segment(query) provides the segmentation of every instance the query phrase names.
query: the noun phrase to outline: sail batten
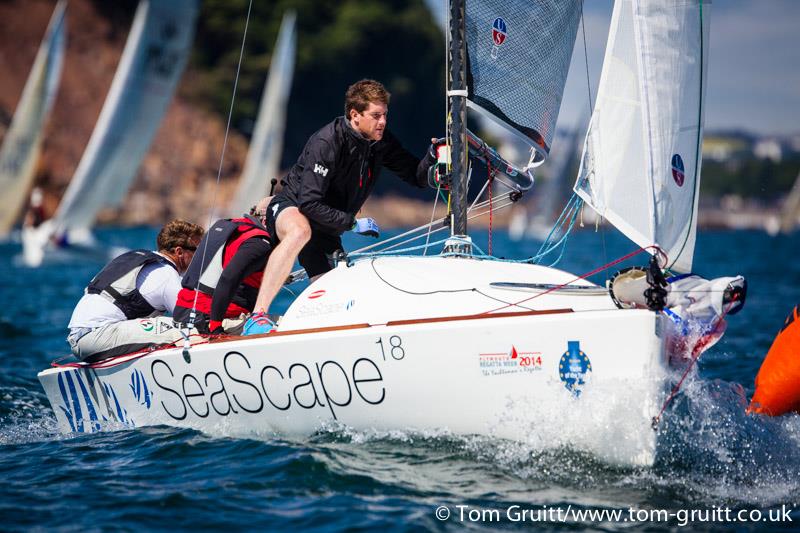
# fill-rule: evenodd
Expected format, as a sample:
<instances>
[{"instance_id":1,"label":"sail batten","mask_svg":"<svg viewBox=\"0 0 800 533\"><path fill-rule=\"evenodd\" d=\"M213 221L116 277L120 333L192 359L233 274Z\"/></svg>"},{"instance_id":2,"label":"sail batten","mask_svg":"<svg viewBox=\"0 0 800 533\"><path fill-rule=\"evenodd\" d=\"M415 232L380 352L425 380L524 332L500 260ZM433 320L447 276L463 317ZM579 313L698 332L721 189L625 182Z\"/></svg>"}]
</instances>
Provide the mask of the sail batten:
<instances>
[{"instance_id":1,"label":"sail batten","mask_svg":"<svg viewBox=\"0 0 800 533\"><path fill-rule=\"evenodd\" d=\"M2 195L0 214L0 236L7 235L14 224L25 201L26 196L35 176L36 166L40 156L44 124L54 101L64 61L66 34L65 0L61 0L55 7L18 105L0 151L0 188Z\"/></svg>"},{"instance_id":2,"label":"sail batten","mask_svg":"<svg viewBox=\"0 0 800 533\"><path fill-rule=\"evenodd\" d=\"M691 271L696 231L706 77L709 2L701 0L680 2L633 0L618 0L615 4L595 109L585 143L580 173L574 190L594 209L640 246L659 248L667 255L669 267L682 272Z\"/></svg>"},{"instance_id":3,"label":"sail batten","mask_svg":"<svg viewBox=\"0 0 800 533\"><path fill-rule=\"evenodd\" d=\"M55 231L59 233L90 229L100 209L119 204L126 194L144 156L150 145L173 94L188 57L194 34L194 23L198 11L197 0L140 0L127 42L106 100L86 149L54 218Z\"/></svg>"}]
</instances>

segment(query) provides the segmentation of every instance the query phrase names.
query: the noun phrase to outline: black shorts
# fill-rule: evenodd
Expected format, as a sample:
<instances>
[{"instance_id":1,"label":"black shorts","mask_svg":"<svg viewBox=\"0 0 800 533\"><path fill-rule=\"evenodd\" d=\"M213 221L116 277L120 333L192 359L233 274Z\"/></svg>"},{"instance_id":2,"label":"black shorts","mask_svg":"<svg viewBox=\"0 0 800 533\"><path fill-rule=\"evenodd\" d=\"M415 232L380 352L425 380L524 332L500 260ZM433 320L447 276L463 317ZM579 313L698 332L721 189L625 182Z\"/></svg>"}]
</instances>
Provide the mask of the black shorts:
<instances>
[{"instance_id":1,"label":"black shorts","mask_svg":"<svg viewBox=\"0 0 800 533\"><path fill-rule=\"evenodd\" d=\"M276 229L276 221L280 213L285 209L289 207L296 207L292 202L278 194L274 196L268 205L266 213L266 227L270 236L270 242L274 248L279 241Z\"/></svg>"},{"instance_id":2,"label":"black shorts","mask_svg":"<svg viewBox=\"0 0 800 533\"><path fill-rule=\"evenodd\" d=\"M341 238L324 232L312 229L311 239L300 252L298 258L299 263L306 271L309 278L325 273L332 269L334 264L333 257L337 251L343 250ZM288 207L296 207L293 202L277 194L268 205L266 217L266 223L267 229L270 234L273 247L278 245L279 241L275 225L279 214Z\"/></svg>"}]
</instances>

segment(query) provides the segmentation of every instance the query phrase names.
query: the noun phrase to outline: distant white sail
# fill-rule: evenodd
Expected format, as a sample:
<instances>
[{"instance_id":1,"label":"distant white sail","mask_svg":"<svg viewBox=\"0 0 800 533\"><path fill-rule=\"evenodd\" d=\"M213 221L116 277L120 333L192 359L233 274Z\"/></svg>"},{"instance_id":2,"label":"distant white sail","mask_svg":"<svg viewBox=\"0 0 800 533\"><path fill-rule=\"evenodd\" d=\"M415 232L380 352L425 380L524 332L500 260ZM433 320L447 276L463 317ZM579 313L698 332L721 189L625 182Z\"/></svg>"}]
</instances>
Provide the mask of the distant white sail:
<instances>
[{"instance_id":1,"label":"distant white sail","mask_svg":"<svg viewBox=\"0 0 800 533\"><path fill-rule=\"evenodd\" d=\"M119 204L127 192L139 166L150 145L173 94L186 63L193 39L198 6L196 0L140 0L129 36L108 95L86 150L54 218L54 226L57 233L90 228L101 208Z\"/></svg>"},{"instance_id":2,"label":"distant white sail","mask_svg":"<svg viewBox=\"0 0 800 533\"><path fill-rule=\"evenodd\" d=\"M237 217L245 212L260 199L267 195L270 180L277 177L281 160L284 136L286 112L294 69L296 44L295 13L290 11L284 15L275 48L272 56L267 83L262 96L258 115L248 154L237 192L231 205L230 214Z\"/></svg>"},{"instance_id":3,"label":"distant white sail","mask_svg":"<svg viewBox=\"0 0 800 533\"><path fill-rule=\"evenodd\" d=\"M799 173L790 192L786 198L780 216L780 224L779 228L781 232L787 234L791 232L797 227L800 220L800 175Z\"/></svg>"},{"instance_id":4,"label":"distant white sail","mask_svg":"<svg viewBox=\"0 0 800 533\"><path fill-rule=\"evenodd\" d=\"M668 267L683 272L691 271L695 241L700 173L707 63L710 2L701 0L672 1L664 0L616 0L614 8L596 104L585 143L580 172L574 189L598 214L606 218L628 237L642 247L657 245L668 255Z\"/></svg>"},{"instance_id":5,"label":"distant white sail","mask_svg":"<svg viewBox=\"0 0 800 533\"><path fill-rule=\"evenodd\" d=\"M0 153L0 208L0 236L7 235L20 213L35 175L36 165L39 159L44 123L49 113L55 98L63 64L66 36L66 20L65 16L66 0L60 0L53 13L9 128L6 133Z\"/></svg>"}]
</instances>

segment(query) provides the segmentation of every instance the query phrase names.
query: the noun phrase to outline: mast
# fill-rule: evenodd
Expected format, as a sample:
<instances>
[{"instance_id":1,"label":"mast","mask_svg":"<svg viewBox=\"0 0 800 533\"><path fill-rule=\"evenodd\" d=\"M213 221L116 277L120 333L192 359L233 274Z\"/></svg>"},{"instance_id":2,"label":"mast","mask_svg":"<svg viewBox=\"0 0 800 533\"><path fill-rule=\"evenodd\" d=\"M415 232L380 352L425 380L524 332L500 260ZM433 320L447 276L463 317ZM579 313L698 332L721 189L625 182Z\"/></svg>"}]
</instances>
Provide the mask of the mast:
<instances>
[{"instance_id":1,"label":"mast","mask_svg":"<svg viewBox=\"0 0 800 533\"><path fill-rule=\"evenodd\" d=\"M466 138L466 99L467 95L466 76L465 4L465 0L450 0L450 33L448 85L447 91L450 109L448 134L452 157L451 178L451 203L452 209L451 236L467 236L467 182L468 168Z\"/></svg>"}]
</instances>

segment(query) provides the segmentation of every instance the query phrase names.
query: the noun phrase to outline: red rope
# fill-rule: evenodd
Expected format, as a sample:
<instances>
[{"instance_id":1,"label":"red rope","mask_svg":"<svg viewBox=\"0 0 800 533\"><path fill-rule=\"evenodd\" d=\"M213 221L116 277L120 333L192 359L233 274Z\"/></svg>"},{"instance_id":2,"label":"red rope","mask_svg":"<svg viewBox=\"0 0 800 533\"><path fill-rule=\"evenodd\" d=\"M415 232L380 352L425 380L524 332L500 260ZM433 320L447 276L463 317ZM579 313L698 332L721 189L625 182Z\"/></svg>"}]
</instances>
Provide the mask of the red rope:
<instances>
[{"instance_id":1,"label":"red rope","mask_svg":"<svg viewBox=\"0 0 800 533\"><path fill-rule=\"evenodd\" d=\"M490 157L485 143L483 146L483 154L486 162L487 168L488 193L489 205L489 216L488 239L488 255L491 256L493 252L493 244L492 240L493 234L493 195L492 186L496 171L492 166Z\"/></svg>"},{"instance_id":2,"label":"red rope","mask_svg":"<svg viewBox=\"0 0 800 533\"><path fill-rule=\"evenodd\" d=\"M489 213L488 241L488 255L491 256L493 255L493 247L492 243L493 231L493 198L492 189L493 177L490 173L488 187L489 205L490 210ZM491 171L491 166L489 166L489 167Z\"/></svg>"},{"instance_id":3,"label":"red rope","mask_svg":"<svg viewBox=\"0 0 800 533\"><path fill-rule=\"evenodd\" d=\"M510 307L514 307L518 305L536 298L540 297L569 285L575 282L588 277L611 267L635 256L649 249L654 249L658 253L664 253L661 249L656 246L650 246L636 250L626 255L589 272L581 275L569 281L551 288L538 294L513 303L510 303L500 307L480 314L490 314Z\"/></svg>"}]
</instances>

